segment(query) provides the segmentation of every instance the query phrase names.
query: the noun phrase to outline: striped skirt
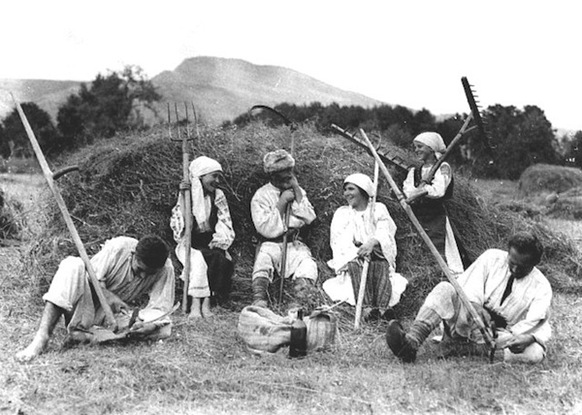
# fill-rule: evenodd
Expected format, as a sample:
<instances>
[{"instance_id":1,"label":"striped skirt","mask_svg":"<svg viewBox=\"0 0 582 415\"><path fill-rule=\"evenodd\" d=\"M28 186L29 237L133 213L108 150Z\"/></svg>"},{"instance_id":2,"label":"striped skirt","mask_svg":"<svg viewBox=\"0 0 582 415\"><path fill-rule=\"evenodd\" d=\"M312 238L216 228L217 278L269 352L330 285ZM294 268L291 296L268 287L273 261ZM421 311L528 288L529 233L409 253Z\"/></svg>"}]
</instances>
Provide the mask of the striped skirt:
<instances>
[{"instance_id":1,"label":"striped skirt","mask_svg":"<svg viewBox=\"0 0 582 415\"><path fill-rule=\"evenodd\" d=\"M383 260L372 260L369 265L363 304L362 306L383 309L388 309L392 292L392 288L389 276L389 265L387 261ZM356 259L348 263L348 271L351 277L353 292L354 290L354 298L357 300L360 286L363 264Z\"/></svg>"}]
</instances>

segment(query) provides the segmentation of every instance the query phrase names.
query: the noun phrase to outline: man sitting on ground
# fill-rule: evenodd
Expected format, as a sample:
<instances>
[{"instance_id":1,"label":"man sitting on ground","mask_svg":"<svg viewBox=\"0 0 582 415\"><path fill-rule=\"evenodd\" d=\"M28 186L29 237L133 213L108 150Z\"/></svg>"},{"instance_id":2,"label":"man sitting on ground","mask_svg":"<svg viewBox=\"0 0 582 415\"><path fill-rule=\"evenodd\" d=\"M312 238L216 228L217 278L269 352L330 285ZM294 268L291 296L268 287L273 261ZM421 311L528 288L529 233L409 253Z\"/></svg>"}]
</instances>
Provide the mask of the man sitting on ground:
<instances>
[{"instance_id":1,"label":"man sitting on ground","mask_svg":"<svg viewBox=\"0 0 582 415\"><path fill-rule=\"evenodd\" d=\"M168 257L169 249L165 242L157 236L147 236L138 241L133 238L121 236L107 241L99 252L92 258L91 262L104 295L116 318L118 328L127 327L130 320L128 304L139 300L145 293L150 297L146 307L140 311L137 320L130 329L133 336L158 339L168 337L171 331L171 323L168 316L158 319L171 311L173 306L175 281L174 269L171 261ZM39 328L32 342L23 350L15 354L18 361L29 361L41 354L48 344L52 331L63 314L70 339L85 342L94 341L90 331L92 326L105 324L105 316L98 300L94 297L84 263L80 257L68 257L61 262L48 291L43 297L45 304Z\"/></svg>"},{"instance_id":2,"label":"man sitting on ground","mask_svg":"<svg viewBox=\"0 0 582 415\"><path fill-rule=\"evenodd\" d=\"M516 362L537 363L545 359L546 345L551 336L551 328L548 321L552 296L551 286L543 274L535 267L540 261L543 251L542 245L534 235L525 232L516 234L509 239L507 252L496 249L490 249L483 253L457 280L471 303L486 322L493 321L498 330L497 346L504 349L504 362ZM386 338L389 347L396 356L405 362L413 362L420 346L432 331L443 321L445 329L445 340L454 347L461 348L465 345L483 344L483 338L478 328L461 302L457 293L450 282L441 282L430 292L408 332L404 331L401 324L395 319L389 323Z\"/></svg>"},{"instance_id":3,"label":"man sitting on ground","mask_svg":"<svg viewBox=\"0 0 582 415\"><path fill-rule=\"evenodd\" d=\"M293 277L296 300L304 306L308 301L318 275L317 266L307 245L303 243L301 239L300 230L303 226L311 224L316 218L315 212L304 191L299 185L294 172L295 161L286 150L276 150L265 155L263 162L264 171L269 175L269 182L257 190L251 201L251 213L253 222L257 231L263 239L256 257L252 275L253 305L263 307L268 307L268 297L267 292L269 285L273 280L275 267L280 274L285 227L285 218L287 205L291 204L289 223L289 228L287 232L287 248L286 268L284 278Z\"/></svg>"}]
</instances>

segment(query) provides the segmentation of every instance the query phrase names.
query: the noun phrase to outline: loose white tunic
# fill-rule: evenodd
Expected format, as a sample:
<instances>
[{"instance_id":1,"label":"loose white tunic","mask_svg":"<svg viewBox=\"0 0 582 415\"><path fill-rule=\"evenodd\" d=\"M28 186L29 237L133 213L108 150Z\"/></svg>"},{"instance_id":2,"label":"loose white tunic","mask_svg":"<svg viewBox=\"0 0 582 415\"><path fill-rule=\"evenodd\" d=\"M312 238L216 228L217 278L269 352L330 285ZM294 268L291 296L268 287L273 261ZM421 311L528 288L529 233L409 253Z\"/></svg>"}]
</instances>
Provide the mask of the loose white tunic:
<instances>
[{"instance_id":1,"label":"loose white tunic","mask_svg":"<svg viewBox=\"0 0 582 415\"><path fill-rule=\"evenodd\" d=\"M533 334L537 343L545 347L551 336L551 328L548 321L552 296L551 286L543 274L536 267L524 278L514 280L511 292L501 305L501 299L510 275L507 252L496 249L490 249L483 253L457 280L470 301L483 306L504 317L507 322L507 329L514 335L518 335L535 326L541 321L546 320ZM455 315L455 310L451 300L441 295L434 295L431 291L423 306L433 309L445 320L451 320ZM461 335L467 336L475 325L470 321L451 321L452 324Z\"/></svg>"},{"instance_id":2,"label":"loose white tunic","mask_svg":"<svg viewBox=\"0 0 582 415\"><path fill-rule=\"evenodd\" d=\"M399 274L394 273L397 250L395 238L396 226L387 209L383 203L376 202L374 208L374 221L371 220L371 202L364 211L357 211L349 206L343 206L337 209L332 220L330 228L330 241L333 257L327 264L335 271L337 276L324 281L323 288L333 301L339 301L344 300L355 306L352 284L346 267L348 263L358 257L358 248L354 242L364 243L373 238L379 242L384 257L390 266L390 279L392 290L390 305L395 305L398 301L407 284L407 280Z\"/></svg>"},{"instance_id":3,"label":"loose white tunic","mask_svg":"<svg viewBox=\"0 0 582 415\"><path fill-rule=\"evenodd\" d=\"M126 303L130 303L138 299L146 293L149 297L149 301L146 307L139 312L139 317L144 321L150 321L170 311L173 306L175 281L174 270L171 260L167 260L164 266L157 273L144 278L140 278L134 275L131 267L132 257L138 242L135 238L121 236L106 241L101 250L91 258L91 263L96 274L98 280L104 283L106 288ZM43 297L44 301L49 301L72 315L69 328L81 327L88 329L94 324L100 324L96 319L97 304L93 302L91 290L83 261L77 257L67 257L61 263L51 283L49 290ZM155 323L161 325L170 323L169 316Z\"/></svg>"},{"instance_id":4,"label":"loose white tunic","mask_svg":"<svg viewBox=\"0 0 582 415\"><path fill-rule=\"evenodd\" d=\"M266 239L273 239L281 237L285 230L284 220L276 206L282 191L269 182L256 191L251 201L251 214L254 225L258 233ZM296 278L306 278L314 280L317 278L317 267L308 247L299 240L293 241L289 240L287 248L287 263L285 279L292 275ZM281 270L281 262L282 242L265 241L261 245L257 254L253 270L253 278L262 277L269 278L272 282L274 269ZM300 204L295 200L291 205L291 213L289 221L289 228L300 228L313 222L316 218L316 214L303 189L301 189L302 197Z\"/></svg>"}]
</instances>

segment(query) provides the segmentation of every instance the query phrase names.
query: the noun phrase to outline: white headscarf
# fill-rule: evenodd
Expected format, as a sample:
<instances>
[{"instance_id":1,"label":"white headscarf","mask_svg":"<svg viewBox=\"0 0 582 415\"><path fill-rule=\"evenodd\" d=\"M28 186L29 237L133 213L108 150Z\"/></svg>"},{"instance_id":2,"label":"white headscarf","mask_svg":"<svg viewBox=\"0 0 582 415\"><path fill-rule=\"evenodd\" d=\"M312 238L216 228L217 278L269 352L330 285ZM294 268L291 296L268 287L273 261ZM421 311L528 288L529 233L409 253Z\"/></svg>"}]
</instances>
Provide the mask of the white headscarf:
<instances>
[{"instance_id":1,"label":"white headscarf","mask_svg":"<svg viewBox=\"0 0 582 415\"><path fill-rule=\"evenodd\" d=\"M442 139L441 135L435 132L423 132L415 137L413 141L416 141L426 145L434 151L437 158L440 158L446 150L446 146L443 139Z\"/></svg>"},{"instance_id":2,"label":"white headscarf","mask_svg":"<svg viewBox=\"0 0 582 415\"><path fill-rule=\"evenodd\" d=\"M350 175L344 180L344 184L349 183L353 184L359 187L367 193L370 198L374 196L375 192L373 183L371 179L367 175L360 173L355 173Z\"/></svg>"},{"instance_id":3,"label":"white headscarf","mask_svg":"<svg viewBox=\"0 0 582 415\"><path fill-rule=\"evenodd\" d=\"M205 197L200 177L217 171L222 172L222 166L215 160L205 156L200 156L192 161L189 167L191 185L192 213L195 218L199 228L203 232L210 229L209 221L211 205L210 199Z\"/></svg>"}]
</instances>

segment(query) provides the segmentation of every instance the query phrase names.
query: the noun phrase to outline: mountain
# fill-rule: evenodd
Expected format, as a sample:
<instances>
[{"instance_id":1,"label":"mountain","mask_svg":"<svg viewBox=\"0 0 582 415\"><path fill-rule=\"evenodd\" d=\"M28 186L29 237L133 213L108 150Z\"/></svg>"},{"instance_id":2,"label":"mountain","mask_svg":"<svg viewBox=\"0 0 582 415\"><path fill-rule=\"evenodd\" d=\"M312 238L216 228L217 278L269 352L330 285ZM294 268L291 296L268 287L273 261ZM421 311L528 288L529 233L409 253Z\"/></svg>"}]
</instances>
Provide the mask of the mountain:
<instances>
[{"instance_id":1,"label":"mountain","mask_svg":"<svg viewBox=\"0 0 582 415\"><path fill-rule=\"evenodd\" d=\"M77 92L81 82L73 81L37 80L28 80L0 79L0 119L6 117L14 108L13 102L9 92L12 92L14 96L20 103L27 102L34 102L41 108L50 114L54 121L59 108L70 94Z\"/></svg>"},{"instance_id":2,"label":"mountain","mask_svg":"<svg viewBox=\"0 0 582 415\"><path fill-rule=\"evenodd\" d=\"M286 102L300 105L316 102L326 105L335 102L341 106L348 105L356 105L367 107L382 104L380 102L359 94L339 89L296 71L278 66L260 66L238 59L207 57L195 57L184 61L173 71L165 71L151 79L166 100L184 104L193 102L201 118L209 124L213 124L232 119L245 112L254 105L259 104L273 106L279 103ZM160 107L162 115L168 110Z\"/></svg>"},{"instance_id":3,"label":"mountain","mask_svg":"<svg viewBox=\"0 0 582 415\"><path fill-rule=\"evenodd\" d=\"M185 101L191 109L192 102L201 120L212 125L231 120L244 113L252 106L258 104L273 106L279 103L286 102L300 105L316 102L326 105L335 102L341 106L348 105L356 105L367 107L381 104L381 102L356 93L339 89L291 69L275 66L256 65L240 59L209 57L195 57L184 60L174 71L165 71L150 79L163 97L161 102L156 105L158 121L165 121L167 116L167 103L178 103L181 118L185 116L182 111ZM12 91L20 102L34 101L55 120L59 106L63 104L69 95L76 92L82 82L39 80L0 80L0 90ZM0 118L4 117L14 108L9 93L0 93ZM147 116L148 121L153 121L152 116Z\"/></svg>"}]
</instances>

